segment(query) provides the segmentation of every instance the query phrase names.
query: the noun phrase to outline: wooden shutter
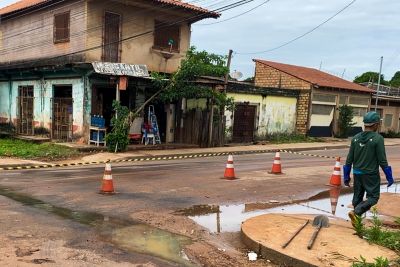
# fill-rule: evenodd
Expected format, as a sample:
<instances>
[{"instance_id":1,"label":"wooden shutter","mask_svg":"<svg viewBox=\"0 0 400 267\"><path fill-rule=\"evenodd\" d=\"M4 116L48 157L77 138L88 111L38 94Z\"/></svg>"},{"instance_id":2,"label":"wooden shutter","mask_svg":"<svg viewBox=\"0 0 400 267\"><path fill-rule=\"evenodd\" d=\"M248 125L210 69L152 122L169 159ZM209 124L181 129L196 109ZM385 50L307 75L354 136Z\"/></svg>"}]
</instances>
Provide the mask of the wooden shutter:
<instances>
[{"instance_id":1,"label":"wooden shutter","mask_svg":"<svg viewBox=\"0 0 400 267\"><path fill-rule=\"evenodd\" d=\"M54 43L58 43L69 42L70 38L70 12L65 12L67 13L57 14L54 17Z\"/></svg>"}]
</instances>

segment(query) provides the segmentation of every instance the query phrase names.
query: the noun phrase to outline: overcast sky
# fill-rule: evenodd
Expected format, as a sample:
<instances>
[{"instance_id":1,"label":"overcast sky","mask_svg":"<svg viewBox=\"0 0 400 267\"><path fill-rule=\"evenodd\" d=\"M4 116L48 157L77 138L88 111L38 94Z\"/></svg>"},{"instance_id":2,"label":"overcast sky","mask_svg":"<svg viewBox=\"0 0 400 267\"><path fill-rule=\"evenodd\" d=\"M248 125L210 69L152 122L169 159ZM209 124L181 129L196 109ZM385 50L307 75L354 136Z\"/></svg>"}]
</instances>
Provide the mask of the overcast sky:
<instances>
[{"instance_id":1,"label":"overcast sky","mask_svg":"<svg viewBox=\"0 0 400 267\"><path fill-rule=\"evenodd\" d=\"M251 3L227 12L218 20L211 19L200 21L192 26L192 44L202 50L222 54L227 54L229 49L233 49L235 53L232 62L232 70L240 71L247 77L254 75L254 64L252 59L256 58L316 68L320 68L322 62L321 70L340 76L344 73L344 78L351 80L357 75L367 71L379 71L380 56L384 56L383 71L386 79L390 79L396 70L400 70L400 14L400 0L359 0L329 22L308 35L284 47L268 53L249 55L239 54L267 50L278 46L310 30L349 4L352 0L272 0L247 14L228 21L211 25L200 25L226 19L250 9L267 0L256 0ZM0 0L0 7L17 1L10 0ZM208 4L213 2L209 0Z\"/></svg>"}]
</instances>

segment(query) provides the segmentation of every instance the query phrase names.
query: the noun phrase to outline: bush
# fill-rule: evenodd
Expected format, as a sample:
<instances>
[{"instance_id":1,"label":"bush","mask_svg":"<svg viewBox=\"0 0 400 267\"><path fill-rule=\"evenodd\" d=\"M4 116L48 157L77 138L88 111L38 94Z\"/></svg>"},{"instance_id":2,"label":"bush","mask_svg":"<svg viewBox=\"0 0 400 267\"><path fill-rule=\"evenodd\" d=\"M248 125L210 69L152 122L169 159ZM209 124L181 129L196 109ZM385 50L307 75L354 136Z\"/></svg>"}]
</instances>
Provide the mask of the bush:
<instances>
[{"instance_id":1,"label":"bush","mask_svg":"<svg viewBox=\"0 0 400 267\"><path fill-rule=\"evenodd\" d=\"M350 135L351 128L356 124L352 122L354 117L354 112L352 107L350 106L344 105L340 107L339 108L339 118L338 122L339 128L339 137L342 138L346 138Z\"/></svg>"},{"instance_id":2,"label":"bush","mask_svg":"<svg viewBox=\"0 0 400 267\"><path fill-rule=\"evenodd\" d=\"M390 130L386 133L381 133L383 137L388 138L400 138L400 132L396 132L392 130Z\"/></svg>"}]
</instances>

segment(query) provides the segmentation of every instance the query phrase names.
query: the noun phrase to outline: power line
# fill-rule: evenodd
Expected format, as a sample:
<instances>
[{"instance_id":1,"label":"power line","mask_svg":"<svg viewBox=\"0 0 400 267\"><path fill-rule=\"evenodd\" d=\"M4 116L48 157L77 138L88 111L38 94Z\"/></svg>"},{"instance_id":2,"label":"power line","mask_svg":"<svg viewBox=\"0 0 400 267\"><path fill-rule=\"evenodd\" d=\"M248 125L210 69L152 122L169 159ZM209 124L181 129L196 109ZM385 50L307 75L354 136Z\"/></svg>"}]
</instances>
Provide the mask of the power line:
<instances>
[{"instance_id":1,"label":"power line","mask_svg":"<svg viewBox=\"0 0 400 267\"><path fill-rule=\"evenodd\" d=\"M358 0L352 0L352 1L333 15L316 26L310 30L293 39L290 40L280 45L270 49L261 51L253 52L235 52L236 54L245 55L249 55L266 53L274 51L290 44L302 38L316 30L334 18L345 10L357 1Z\"/></svg>"},{"instance_id":2,"label":"power line","mask_svg":"<svg viewBox=\"0 0 400 267\"><path fill-rule=\"evenodd\" d=\"M199 26L205 26L217 24L231 20L246 14L254 10L267 3L271 1L272 0L266 0L260 4L246 11L231 17L226 19L211 23L199 24L195 24L195 26L201 25Z\"/></svg>"},{"instance_id":3,"label":"power line","mask_svg":"<svg viewBox=\"0 0 400 267\"><path fill-rule=\"evenodd\" d=\"M199 17L204 16L204 14L200 14L188 18L179 20L172 23L165 24L163 25L147 31L120 39L120 40L112 42L105 44L107 45L118 44L123 42L141 37L154 32L155 29L160 29L168 27L179 24L183 22L192 20ZM32 60L28 62L10 64L4 67L11 68L9 67L25 66L28 64L32 64L36 62L41 61L42 62L46 60L48 61L62 58L70 56L77 54L86 52L102 48L106 45L103 44L100 45L80 50L62 55L51 57L46 59L42 59ZM211 11L217 13L226 11L232 9L250 2L255 0L240 0L233 3L219 8Z\"/></svg>"}]
</instances>

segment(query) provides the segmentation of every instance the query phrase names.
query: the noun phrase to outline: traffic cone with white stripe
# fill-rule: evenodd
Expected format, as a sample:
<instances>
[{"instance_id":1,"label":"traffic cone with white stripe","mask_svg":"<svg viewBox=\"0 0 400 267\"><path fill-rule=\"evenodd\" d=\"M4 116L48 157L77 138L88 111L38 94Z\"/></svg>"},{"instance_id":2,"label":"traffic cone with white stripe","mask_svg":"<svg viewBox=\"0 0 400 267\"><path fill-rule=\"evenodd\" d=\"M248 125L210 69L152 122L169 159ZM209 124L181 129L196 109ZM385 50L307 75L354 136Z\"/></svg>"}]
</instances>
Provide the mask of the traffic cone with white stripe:
<instances>
[{"instance_id":1,"label":"traffic cone with white stripe","mask_svg":"<svg viewBox=\"0 0 400 267\"><path fill-rule=\"evenodd\" d=\"M231 180L235 179L235 174L233 160L233 156L231 155L228 156L228 160L227 162L225 171L224 176L225 179Z\"/></svg>"},{"instance_id":2,"label":"traffic cone with white stripe","mask_svg":"<svg viewBox=\"0 0 400 267\"><path fill-rule=\"evenodd\" d=\"M101 191L100 189L100 193L105 194L112 194L116 193L114 191L113 180L111 170L111 163L108 161L106 164L103 177Z\"/></svg>"},{"instance_id":3,"label":"traffic cone with white stripe","mask_svg":"<svg viewBox=\"0 0 400 267\"><path fill-rule=\"evenodd\" d=\"M282 174L281 164L280 157L280 152L276 152L273 163L272 167L271 172L268 173L275 174Z\"/></svg>"},{"instance_id":4,"label":"traffic cone with white stripe","mask_svg":"<svg viewBox=\"0 0 400 267\"><path fill-rule=\"evenodd\" d=\"M329 185L331 186L335 186L340 187L341 185L341 168L340 157L337 157L333 172L331 177Z\"/></svg>"},{"instance_id":5,"label":"traffic cone with white stripe","mask_svg":"<svg viewBox=\"0 0 400 267\"><path fill-rule=\"evenodd\" d=\"M331 207L332 214L335 215L336 210L338 202L338 200L340 193L341 187L337 186L332 186L330 189L329 193L330 197Z\"/></svg>"}]
</instances>

